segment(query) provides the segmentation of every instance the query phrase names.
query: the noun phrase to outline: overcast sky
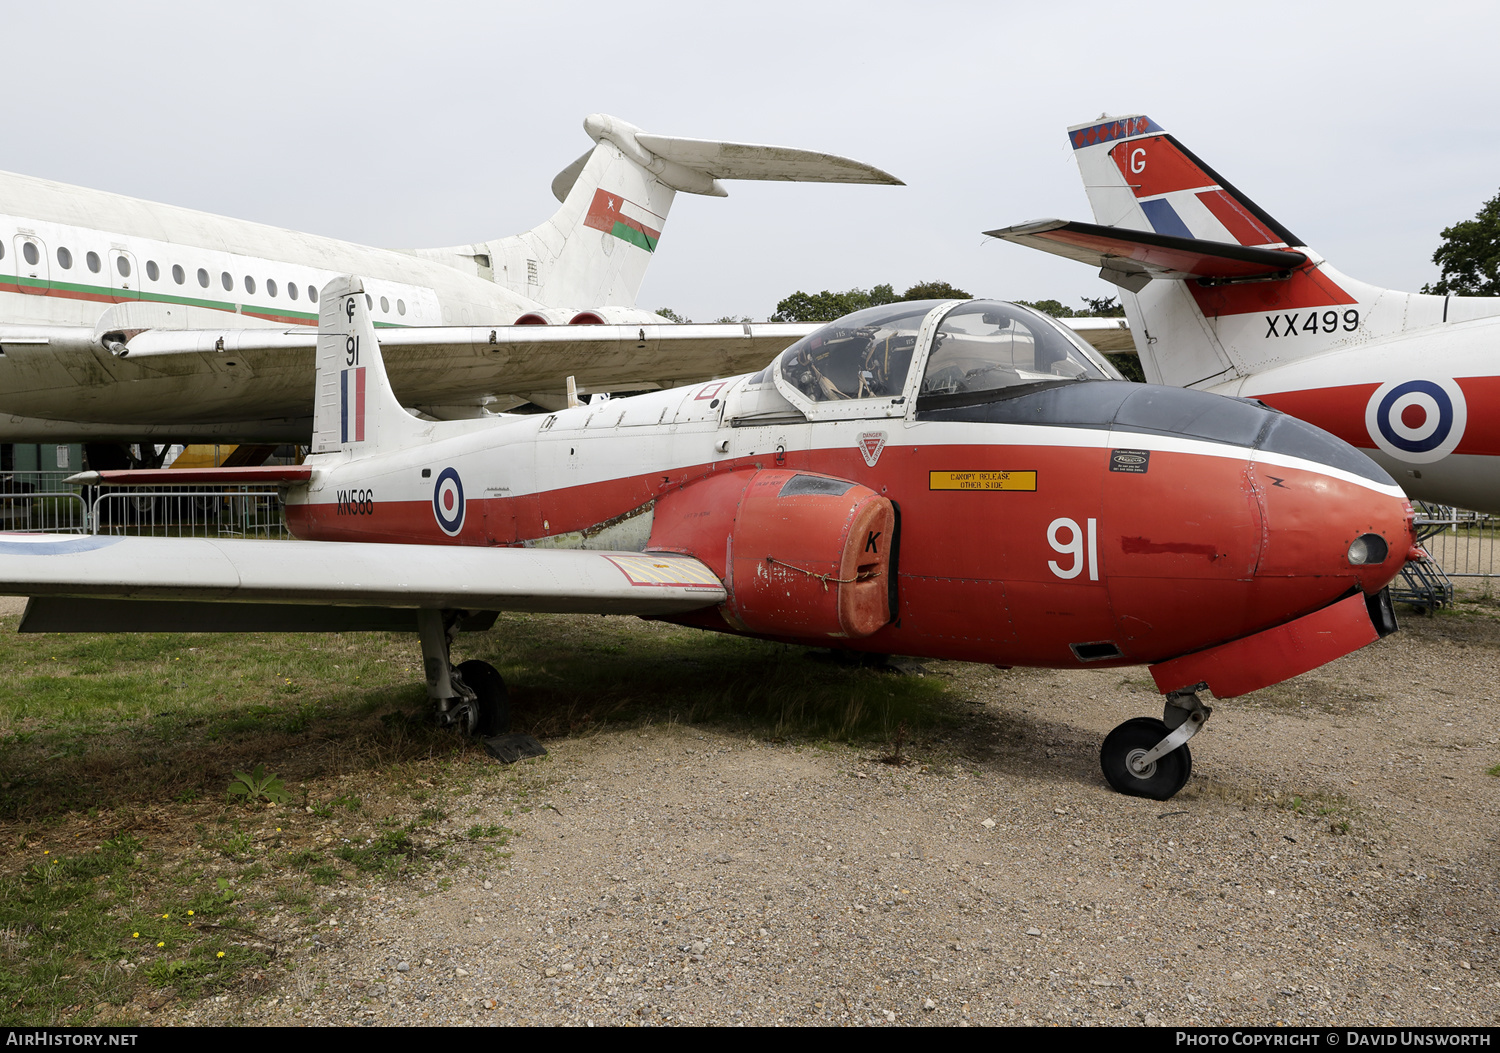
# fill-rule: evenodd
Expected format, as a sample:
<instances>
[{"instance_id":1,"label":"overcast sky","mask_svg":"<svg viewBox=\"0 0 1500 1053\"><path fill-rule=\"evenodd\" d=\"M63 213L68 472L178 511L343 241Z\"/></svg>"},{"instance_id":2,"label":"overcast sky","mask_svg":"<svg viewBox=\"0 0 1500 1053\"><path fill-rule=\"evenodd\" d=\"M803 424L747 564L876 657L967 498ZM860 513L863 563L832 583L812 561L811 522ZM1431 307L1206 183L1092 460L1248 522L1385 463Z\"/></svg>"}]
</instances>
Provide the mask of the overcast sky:
<instances>
[{"instance_id":1,"label":"overcast sky","mask_svg":"<svg viewBox=\"0 0 1500 1053\"><path fill-rule=\"evenodd\" d=\"M1092 219L1063 129L1102 114L1146 113L1347 274L1381 285L1413 290L1437 275L1430 261L1442 228L1473 213L1500 189L1500 117L1491 55L1500 21L1494 5L1443 2L1334 4L906 3L569 4L317 3L262 4L85 3L17 6L6 10L6 100L0 111L0 168L393 248L457 244L524 231L552 213L551 178L590 145L581 121L590 112L608 112L654 133L807 147L853 156L895 173L905 188L731 182L727 200L678 195L639 302L705 320L726 314L766 317L786 293L943 278L978 295L1066 301L1113 291L1084 266L982 237L980 231L1033 218Z\"/></svg>"}]
</instances>

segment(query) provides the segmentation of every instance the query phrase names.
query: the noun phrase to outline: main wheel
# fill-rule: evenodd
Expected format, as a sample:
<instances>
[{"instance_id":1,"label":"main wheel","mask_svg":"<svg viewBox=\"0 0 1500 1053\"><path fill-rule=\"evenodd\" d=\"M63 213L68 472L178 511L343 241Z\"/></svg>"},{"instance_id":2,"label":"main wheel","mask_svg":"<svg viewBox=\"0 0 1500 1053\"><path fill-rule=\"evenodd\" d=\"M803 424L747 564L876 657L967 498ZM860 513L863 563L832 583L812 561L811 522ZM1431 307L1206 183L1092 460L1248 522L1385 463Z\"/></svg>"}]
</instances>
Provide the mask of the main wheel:
<instances>
[{"instance_id":1,"label":"main wheel","mask_svg":"<svg viewBox=\"0 0 1500 1053\"><path fill-rule=\"evenodd\" d=\"M503 679L497 670L489 663L479 660L469 660L458 665L456 671L468 687L474 691L478 704L477 718L468 732L480 737L487 737L503 734L509 730L510 722L508 695Z\"/></svg>"},{"instance_id":2,"label":"main wheel","mask_svg":"<svg viewBox=\"0 0 1500 1053\"><path fill-rule=\"evenodd\" d=\"M1105 739L1100 751L1100 763L1105 778L1115 790L1124 794L1158 800L1168 800L1180 790L1190 776L1192 764L1190 752L1185 744L1153 762L1142 772L1136 773L1129 764L1132 758L1143 756L1158 744L1169 732L1162 720L1148 717L1138 717L1127 721L1116 727Z\"/></svg>"}]
</instances>

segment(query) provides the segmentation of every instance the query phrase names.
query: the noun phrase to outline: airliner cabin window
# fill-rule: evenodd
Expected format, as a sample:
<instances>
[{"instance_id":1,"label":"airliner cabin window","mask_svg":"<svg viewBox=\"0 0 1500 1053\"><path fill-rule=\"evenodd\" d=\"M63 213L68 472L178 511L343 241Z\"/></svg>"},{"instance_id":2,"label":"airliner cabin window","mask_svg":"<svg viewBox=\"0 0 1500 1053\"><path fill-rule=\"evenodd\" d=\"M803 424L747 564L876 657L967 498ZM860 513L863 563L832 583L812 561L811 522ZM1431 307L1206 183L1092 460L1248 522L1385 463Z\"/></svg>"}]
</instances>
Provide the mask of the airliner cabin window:
<instances>
[{"instance_id":1,"label":"airliner cabin window","mask_svg":"<svg viewBox=\"0 0 1500 1053\"><path fill-rule=\"evenodd\" d=\"M73 262L73 258L70 250L65 247L58 247L56 255L59 266L63 269L70 269Z\"/></svg>"},{"instance_id":2,"label":"airliner cabin window","mask_svg":"<svg viewBox=\"0 0 1500 1053\"><path fill-rule=\"evenodd\" d=\"M221 273L221 283L225 291L233 291L233 279L229 272L226 271Z\"/></svg>"},{"instance_id":3,"label":"airliner cabin window","mask_svg":"<svg viewBox=\"0 0 1500 1053\"><path fill-rule=\"evenodd\" d=\"M1088 379L1119 379L1111 368L1102 364L1078 342L1049 319L1011 304L994 301L974 301L955 308L943 318L936 334L918 397L992 391L1015 386L1061 380Z\"/></svg>"},{"instance_id":4,"label":"airliner cabin window","mask_svg":"<svg viewBox=\"0 0 1500 1053\"><path fill-rule=\"evenodd\" d=\"M383 296L380 299L380 304L382 313L389 313L389 305L387 297Z\"/></svg>"},{"instance_id":5,"label":"airliner cabin window","mask_svg":"<svg viewBox=\"0 0 1500 1053\"><path fill-rule=\"evenodd\" d=\"M123 254L116 257L116 262L117 270L121 277L129 277L131 272L131 266L128 258Z\"/></svg>"},{"instance_id":6,"label":"airliner cabin window","mask_svg":"<svg viewBox=\"0 0 1500 1053\"><path fill-rule=\"evenodd\" d=\"M184 284L185 278L185 272L182 266L174 264L172 268L172 274L174 282L179 285Z\"/></svg>"},{"instance_id":7,"label":"airliner cabin window","mask_svg":"<svg viewBox=\"0 0 1500 1053\"><path fill-rule=\"evenodd\" d=\"M40 256L35 243L27 241L23 243L23 255L26 263L33 266L38 264Z\"/></svg>"},{"instance_id":8,"label":"airliner cabin window","mask_svg":"<svg viewBox=\"0 0 1500 1053\"><path fill-rule=\"evenodd\" d=\"M367 310L374 310L374 304L373 299L370 294L366 294Z\"/></svg>"},{"instance_id":9,"label":"airliner cabin window","mask_svg":"<svg viewBox=\"0 0 1500 1053\"><path fill-rule=\"evenodd\" d=\"M307 294L310 301L316 303L318 299L318 295L317 288L313 285L309 284L307 287Z\"/></svg>"},{"instance_id":10,"label":"airliner cabin window","mask_svg":"<svg viewBox=\"0 0 1500 1053\"><path fill-rule=\"evenodd\" d=\"M397 310L399 315L404 316L406 313L406 306L403 299L397 299Z\"/></svg>"},{"instance_id":11,"label":"airliner cabin window","mask_svg":"<svg viewBox=\"0 0 1500 1053\"><path fill-rule=\"evenodd\" d=\"M266 289L268 297L275 298L277 295L278 289L276 281L273 279L266 279Z\"/></svg>"},{"instance_id":12,"label":"airliner cabin window","mask_svg":"<svg viewBox=\"0 0 1500 1053\"><path fill-rule=\"evenodd\" d=\"M146 266L146 272L148 279L154 282L160 279L160 271L157 263L152 260L148 260Z\"/></svg>"},{"instance_id":13,"label":"airliner cabin window","mask_svg":"<svg viewBox=\"0 0 1500 1053\"><path fill-rule=\"evenodd\" d=\"M780 368L786 381L812 400L820 402L899 396L904 388L920 328L926 315L937 305L934 300L882 305L853 313L813 332L786 350L780 357Z\"/></svg>"},{"instance_id":14,"label":"airliner cabin window","mask_svg":"<svg viewBox=\"0 0 1500 1053\"><path fill-rule=\"evenodd\" d=\"M200 287L207 289L209 285L209 275L206 269L200 267L197 272L197 277Z\"/></svg>"},{"instance_id":15,"label":"airliner cabin window","mask_svg":"<svg viewBox=\"0 0 1500 1053\"><path fill-rule=\"evenodd\" d=\"M86 264L90 272L97 274L101 269L101 260L97 253L91 251L86 254Z\"/></svg>"},{"instance_id":16,"label":"airliner cabin window","mask_svg":"<svg viewBox=\"0 0 1500 1053\"><path fill-rule=\"evenodd\" d=\"M294 283L288 283L287 288L287 293L290 299L294 301L298 299L298 286Z\"/></svg>"},{"instance_id":17,"label":"airliner cabin window","mask_svg":"<svg viewBox=\"0 0 1500 1053\"><path fill-rule=\"evenodd\" d=\"M253 295L256 290L256 286L255 279L251 276L247 275L244 279L244 286L248 294Z\"/></svg>"}]
</instances>

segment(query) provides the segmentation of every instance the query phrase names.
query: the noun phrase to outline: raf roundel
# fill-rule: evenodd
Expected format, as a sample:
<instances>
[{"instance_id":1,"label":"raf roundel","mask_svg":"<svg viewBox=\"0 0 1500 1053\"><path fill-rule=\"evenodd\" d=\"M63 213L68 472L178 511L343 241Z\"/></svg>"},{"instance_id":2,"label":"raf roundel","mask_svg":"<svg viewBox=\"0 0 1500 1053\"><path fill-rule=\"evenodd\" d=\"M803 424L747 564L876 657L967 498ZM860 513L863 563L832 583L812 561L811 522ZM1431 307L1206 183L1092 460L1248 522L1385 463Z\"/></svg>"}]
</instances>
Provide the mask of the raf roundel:
<instances>
[{"instance_id":1,"label":"raf roundel","mask_svg":"<svg viewBox=\"0 0 1500 1053\"><path fill-rule=\"evenodd\" d=\"M462 484L456 469L448 466L439 474L435 484L433 496L433 507L436 521L445 534L451 537L459 534L463 525L465 513L465 504Z\"/></svg>"},{"instance_id":2,"label":"raf roundel","mask_svg":"<svg viewBox=\"0 0 1500 1053\"><path fill-rule=\"evenodd\" d=\"M1400 461L1421 464L1438 461L1455 450L1463 437L1467 421L1466 402L1461 388L1451 379L1417 379L1383 384L1371 395L1366 408L1366 426L1369 436L1381 451Z\"/></svg>"}]
</instances>

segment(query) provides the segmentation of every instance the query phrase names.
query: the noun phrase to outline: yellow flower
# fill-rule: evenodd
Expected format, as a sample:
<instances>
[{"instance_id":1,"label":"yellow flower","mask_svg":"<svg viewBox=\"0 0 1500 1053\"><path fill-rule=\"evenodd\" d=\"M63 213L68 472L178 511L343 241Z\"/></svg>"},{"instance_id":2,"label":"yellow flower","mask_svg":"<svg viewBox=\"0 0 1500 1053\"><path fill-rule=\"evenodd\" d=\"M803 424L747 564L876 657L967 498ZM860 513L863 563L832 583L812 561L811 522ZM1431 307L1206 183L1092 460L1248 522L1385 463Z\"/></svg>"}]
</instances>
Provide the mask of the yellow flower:
<instances>
[{"instance_id":1,"label":"yellow flower","mask_svg":"<svg viewBox=\"0 0 1500 1053\"><path fill-rule=\"evenodd\" d=\"M132 933L132 938L139 938L140 935L138 931Z\"/></svg>"},{"instance_id":2,"label":"yellow flower","mask_svg":"<svg viewBox=\"0 0 1500 1053\"><path fill-rule=\"evenodd\" d=\"M169 913L164 913L162 916L163 919L167 919L171 916L170 915Z\"/></svg>"},{"instance_id":3,"label":"yellow flower","mask_svg":"<svg viewBox=\"0 0 1500 1053\"><path fill-rule=\"evenodd\" d=\"M164 942L158 942L156 946L160 948L164 946Z\"/></svg>"},{"instance_id":4,"label":"yellow flower","mask_svg":"<svg viewBox=\"0 0 1500 1053\"><path fill-rule=\"evenodd\" d=\"M195 912L192 910L190 910L186 913L190 916L193 916Z\"/></svg>"},{"instance_id":5,"label":"yellow flower","mask_svg":"<svg viewBox=\"0 0 1500 1053\"><path fill-rule=\"evenodd\" d=\"M217 953L217 957L219 958L223 958L225 956L225 952L221 951Z\"/></svg>"}]
</instances>

